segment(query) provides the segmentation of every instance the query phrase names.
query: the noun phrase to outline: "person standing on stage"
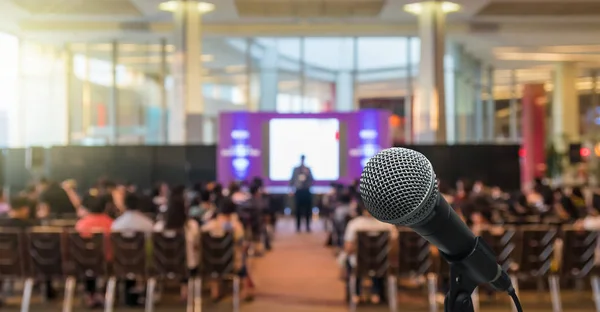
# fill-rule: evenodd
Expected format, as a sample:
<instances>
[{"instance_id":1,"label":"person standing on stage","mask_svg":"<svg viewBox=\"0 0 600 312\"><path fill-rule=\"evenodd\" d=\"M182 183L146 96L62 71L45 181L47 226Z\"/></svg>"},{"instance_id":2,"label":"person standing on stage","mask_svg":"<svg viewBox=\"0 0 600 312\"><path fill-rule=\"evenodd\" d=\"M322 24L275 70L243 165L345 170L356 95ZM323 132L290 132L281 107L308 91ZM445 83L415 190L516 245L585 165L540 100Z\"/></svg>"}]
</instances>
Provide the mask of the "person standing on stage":
<instances>
[{"instance_id":1,"label":"person standing on stage","mask_svg":"<svg viewBox=\"0 0 600 312\"><path fill-rule=\"evenodd\" d=\"M311 169L305 165L305 156L301 154L300 165L294 169L290 181L290 186L294 188L295 192L294 195L296 210L297 231L300 232L301 228L301 221L304 217L306 221L306 228L307 232L310 232L310 223L312 206L313 206L312 200L311 187L314 181L312 174Z\"/></svg>"}]
</instances>

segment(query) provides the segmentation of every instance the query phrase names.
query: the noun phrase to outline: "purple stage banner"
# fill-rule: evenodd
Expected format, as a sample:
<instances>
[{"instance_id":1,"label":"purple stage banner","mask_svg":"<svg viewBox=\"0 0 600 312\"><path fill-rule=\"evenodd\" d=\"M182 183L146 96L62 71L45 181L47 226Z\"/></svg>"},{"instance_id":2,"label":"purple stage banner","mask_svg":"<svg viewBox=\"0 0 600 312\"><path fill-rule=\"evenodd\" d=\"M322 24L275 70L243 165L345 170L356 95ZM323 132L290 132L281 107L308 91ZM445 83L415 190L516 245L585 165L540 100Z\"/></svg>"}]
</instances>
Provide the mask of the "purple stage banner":
<instances>
[{"instance_id":1,"label":"purple stage banner","mask_svg":"<svg viewBox=\"0 0 600 312\"><path fill-rule=\"evenodd\" d=\"M246 181L258 177L263 178L266 187L288 186L293 168L299 164L299 155L305 155L307 164L312 170L316 186L328 186L335 181L347 184L359 178L366 161L382 149L391 147L392 142L389 124L390 112L382 110L363 110L349 113L293 114L238 112L222 112L219 117L219 132L217 154L217 176L219 181L224 184L234 181Z\"/></svg>"}]
</instances>

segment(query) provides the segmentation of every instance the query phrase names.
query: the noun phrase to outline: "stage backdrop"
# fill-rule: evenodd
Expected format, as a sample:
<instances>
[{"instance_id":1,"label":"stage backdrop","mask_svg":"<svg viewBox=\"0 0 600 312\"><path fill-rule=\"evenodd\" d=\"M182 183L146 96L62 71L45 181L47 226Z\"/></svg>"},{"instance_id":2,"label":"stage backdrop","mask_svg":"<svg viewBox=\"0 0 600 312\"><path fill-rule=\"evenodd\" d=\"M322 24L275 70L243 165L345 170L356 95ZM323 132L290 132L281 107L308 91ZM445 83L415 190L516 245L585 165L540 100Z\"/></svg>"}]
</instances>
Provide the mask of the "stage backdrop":
<instances>
[{"instance_id":1,"label":"stage backdrop","mask_svg":"<svg viewBox=\"0 0 600 312\"><path fill-rule=\"evenodd\" d=\"M391 146L391 139L388 122L390 113L383 110L362 110L357 112L339 113L305 114L252 113L248 112L229 112L220 114L217 166L218 180L223 183L239 180L248 180L254 177L264 177L265 185L270 187L287 186L294 167L299 164L300 155L305 155L307 164L312 170L316 186L327 186L333 181L349 183L358 178L366 161L380 150Z\"/></svg>"}]
</instances>

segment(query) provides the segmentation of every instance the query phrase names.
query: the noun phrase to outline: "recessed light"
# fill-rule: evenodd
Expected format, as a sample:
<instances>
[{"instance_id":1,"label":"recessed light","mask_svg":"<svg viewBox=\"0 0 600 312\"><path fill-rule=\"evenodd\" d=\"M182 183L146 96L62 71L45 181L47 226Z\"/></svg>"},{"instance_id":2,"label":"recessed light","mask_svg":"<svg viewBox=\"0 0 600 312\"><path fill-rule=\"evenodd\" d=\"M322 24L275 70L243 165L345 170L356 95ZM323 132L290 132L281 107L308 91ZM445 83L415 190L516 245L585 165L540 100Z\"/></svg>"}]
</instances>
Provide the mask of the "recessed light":
<instances>
[{"instance_id":1,"label":"recessed light","mask_svg":"<svg viewBox=\"0 0 600 312\"><path fill-rule=\"evenodd\" d=\"M460 10L460 5L452 2L445 2L447 1L441 2L431 1L427 2L420 2L408 4L404 6L404 10L407 12L417 15L421 14L425 5L430 4L437 4L441 5L441 8L444 13L450 13L455 12Z\"/></svg>"},{"instance_id":2,"label":"recessed light","mask_svg":"<svg viewBox=\"0 0 600 312\"><path fill-rule=\"evenodd\" d=\"M159 4L159 9L163 11L174 12L178 10L180 5L181 5L181 1L174 0L165 2ZM197 9L201 14L208 13L215 10L215 5L211 3L205 2L198 2L197 5Z\"/></svg>"}]
</instances>

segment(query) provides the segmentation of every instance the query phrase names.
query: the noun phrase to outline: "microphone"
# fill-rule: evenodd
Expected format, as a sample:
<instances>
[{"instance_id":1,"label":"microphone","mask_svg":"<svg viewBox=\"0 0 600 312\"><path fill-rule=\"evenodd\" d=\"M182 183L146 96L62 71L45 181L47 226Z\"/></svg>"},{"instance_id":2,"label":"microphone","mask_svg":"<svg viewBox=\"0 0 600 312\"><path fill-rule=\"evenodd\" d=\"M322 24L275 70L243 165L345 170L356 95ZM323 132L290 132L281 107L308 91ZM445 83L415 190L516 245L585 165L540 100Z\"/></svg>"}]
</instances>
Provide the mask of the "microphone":
<instances>
[{"instance_id":1,"label":"microphone","mask_svg":"<svg viewBox=\"0 0 600 312\"><path fill-rule=\"evenodd\" d=\"M370 159L366 164L360 177L360 193L366 208L374 218L387 223L409 227L432 244L436 246L446 261L468 276L476 285L488 283L497 290L514 292L510 278L497 262L493 250L480 238L475 236L438 191L436 176L428 159L420 153L406 148L390 148L381 151Z\"/></svg>"}]
</instances>

